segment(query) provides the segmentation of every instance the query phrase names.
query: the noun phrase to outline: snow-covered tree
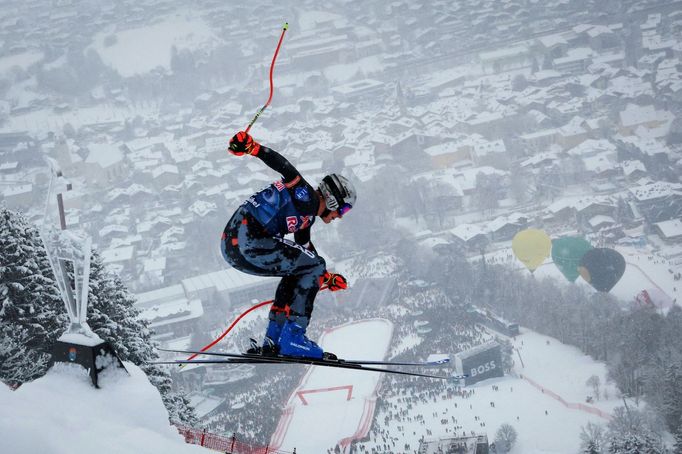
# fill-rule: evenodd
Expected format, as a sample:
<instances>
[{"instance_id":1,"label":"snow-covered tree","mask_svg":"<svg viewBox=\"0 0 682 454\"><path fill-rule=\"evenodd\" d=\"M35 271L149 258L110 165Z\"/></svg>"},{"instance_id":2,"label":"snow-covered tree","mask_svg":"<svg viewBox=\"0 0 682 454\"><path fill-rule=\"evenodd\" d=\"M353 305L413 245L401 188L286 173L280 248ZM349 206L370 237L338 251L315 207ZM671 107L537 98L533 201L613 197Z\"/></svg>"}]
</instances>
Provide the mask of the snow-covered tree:
<instances>
[{"instance_id":1,"label":"snow-covered tree","mask_svg":"<svg viewBox=\"0 0 682 454\"><path fill-rule=\"evenodd\" d=\"M674 440L672 453L675 454L682 454L682 418L681 418L678 425L676 430L673 435L674 435Z\"/></svg>"},{"instance_id":2,"label":"snow-covered tree","mask_svg":"<svg viewBox=\"0 0 682 454\"><path fill-rule=\"evenodd\" d=\"M604 445L604 430L602 426L591 422L589 422L586 426L582 427L580 436L581 442L581 453L586 454L602 454Z\"/></svg>"},{"instance_id":3,"label":"snow-covered tree","mask_svg":"<svg viewBox=\"0 0 682 454\"><path fill-rule=\"evenodd\" d=\"M158 358L149 328L149 323L139 317L139 310L134 306L135 300L118 276L110 274L104 267L98 254L94 252L92 257L89 294L88 324L97 335L111 343L122 360L131 362L141 367L147 375L151 383L159 389L171 420L181 422L188 425L195 425L198 420L186 397L171 390L171 381L169 373L160 366L148 363Z\"/></svg>"},{"instance_id":4,"label":"snow-covered tree","mask_svg":"<svg viewBox=\"0 0 682 454\"><path fill-rule=\"evenodd\" d=\"M49 360L49 353L53 344L66 327L67 319L64 306L53 278L48 259L36 228L29 223L23 215L4 208L0 208L0 380L10 384L19 384L35 379L45 373Z\"/></svg>"},{"instance_id":5,"label":"snow-covered tree","mask_svg":"<svg viewBox=\"0 0 682 454\"><path fill-rule=\"evenodd\" d=\"M50 357L49 353L54 343L67 327L68 317L44 248L38 232L23 216L3 207L0 211L0 381L15 385L38 378L46 372ZM197 422L196 415L185 397L172 391L169 373L159 366L148 364L159 357L154 350L148 323L139 318L139 312L134 306L134 299L120 279L106 271L98 254L93 252L88 295L88 324L98 336L112 344L122 360L129 361L141 367L149 377L150 382L159 389L171 420L193 425Z\"/></svg>"},{"instance_id":6,"label":"snow-covered tree","mask_svg":"<svg viewBox=\"0 0 682 454\"><path fill-rule=\"evenodd\" d=\"M660 439L658 439L651 426L650 419L646 414L636 409L623 407L616 407L613 412L611 420L608 425L609 431L607 437L608 452L614 454L632 454L639 453L656 454L664 452Z\"/></svg>"},{"instance_id":7,"label":"snow-covered tree","mask_svg":"<svg viewBox=\"0 0 682 454\"><path fill-rule=\"evenodd\" d=\"M517 437L517 433L515 429L510 424L504 423L498 429L495 436L495 443L498 453L506 453L510 451L516 441Z\"/></svg>"},{"instance_id":8,"label":"snow-covered tree","mask_svg":"<svg viewBox=\"0 0 682 454\"><path fill-rule=\"evenodd\" d=\"M624 434L610 436L607 452L611 454L662 454L665 452L658 442L657 442L650 436L646 434L641 434L628 433Z\"/></svg>"}]
</instances>

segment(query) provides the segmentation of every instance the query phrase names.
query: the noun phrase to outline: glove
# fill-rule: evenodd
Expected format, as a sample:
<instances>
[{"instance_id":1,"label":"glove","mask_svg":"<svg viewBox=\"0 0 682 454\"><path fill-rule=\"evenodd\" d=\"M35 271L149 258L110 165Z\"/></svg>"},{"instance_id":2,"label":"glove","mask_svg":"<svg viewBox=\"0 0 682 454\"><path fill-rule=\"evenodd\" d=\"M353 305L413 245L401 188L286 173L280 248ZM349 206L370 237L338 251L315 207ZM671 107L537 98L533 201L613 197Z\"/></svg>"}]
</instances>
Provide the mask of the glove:
<instances>
[{"instance_id":1,"label":"glove","mask_svg":"<svg viewBox=\"0 0 682 454\"><path fill-rule=\"evenodd\" d=\"M260 144L254 141L252 137L246 132L240 131L232 137L229 143L229 147L228 151L237 156L241 156L245 154L249 154L255 156L257 155L260 149Z\"/></svg>"},{"instance_id":2,"label":"glove","mask_svg":"<svg viewBox=\"0 0 682 454\"><path fill-rule=\"evenodd\" d=\"M340 274L332 273L325 271L324 275L320 277L320 286L326 285L331 292L346 289L348 285L347 279Z\"/></svg>"}]
</instances>

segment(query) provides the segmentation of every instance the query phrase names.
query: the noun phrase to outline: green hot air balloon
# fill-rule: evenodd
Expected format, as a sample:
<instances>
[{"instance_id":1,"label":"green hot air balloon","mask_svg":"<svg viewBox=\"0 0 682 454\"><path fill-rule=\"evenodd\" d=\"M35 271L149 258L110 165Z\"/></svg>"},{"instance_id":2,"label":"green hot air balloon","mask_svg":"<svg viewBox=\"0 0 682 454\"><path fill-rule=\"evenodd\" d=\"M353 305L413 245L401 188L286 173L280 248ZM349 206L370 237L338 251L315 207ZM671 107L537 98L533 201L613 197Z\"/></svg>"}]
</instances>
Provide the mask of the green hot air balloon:
<instances>
[{"instance_id":1,"label":"green hot air balloon","mask_svg":"<svg viewBox=\"0 0 682 454\"><path fill-rule=\"evenodd\" d=\"M607 248L595 248L585 253L581 261L579 268L580 275L599 292L609 292L623 276L625 270L626 264L624 257L618 252L613 249Z\"/></svg>"},{"instance_id":2,"label":"green hot air balloon","mask_svg":"<svg viewBox=\"0 0 682 454\"><path fill-rule=\"evenodd\" d=\"M578 267L583 256L586 252L592 249L591 243L580 237L563 237L552 241L552 249L551 254L553 262L565 277L571 282L575 282L579 275Z\"/></svg>"},{"instance_id":3,"label":"green hot air balloon","mask_svg":"<svg viewBox=\"0 0 682 454\"><path fill-rule=\"evenodd\" d=\"M549 237L544 231L537 229L527 229L517 233L512 240L512 249L515 255L532 273L536 270L550 254L551 245L551 241Z\"/></svg>"}]
</instances>

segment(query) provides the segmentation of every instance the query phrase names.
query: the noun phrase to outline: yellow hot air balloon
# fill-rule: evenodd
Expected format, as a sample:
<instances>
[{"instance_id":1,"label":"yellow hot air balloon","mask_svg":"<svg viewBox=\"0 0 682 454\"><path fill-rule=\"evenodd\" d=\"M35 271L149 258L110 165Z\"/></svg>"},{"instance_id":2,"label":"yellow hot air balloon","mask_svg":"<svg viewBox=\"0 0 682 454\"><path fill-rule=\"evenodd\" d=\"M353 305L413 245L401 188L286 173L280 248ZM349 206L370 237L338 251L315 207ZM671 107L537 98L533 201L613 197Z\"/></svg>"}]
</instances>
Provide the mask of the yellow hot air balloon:
<instances>
[{"instance_id":1,"label":"yellow hot air balloon","mask_svg":"<svg viewBox=\"0 0 682 454\"><path fill-rule=\"evenodd\" d=\"M512 240L512 249L516 257L532 272L539 266L540 266L549 255L551 250L551 239L543 230L535 229L527 229L517 233Z\"/></svg>"}]
</instances>

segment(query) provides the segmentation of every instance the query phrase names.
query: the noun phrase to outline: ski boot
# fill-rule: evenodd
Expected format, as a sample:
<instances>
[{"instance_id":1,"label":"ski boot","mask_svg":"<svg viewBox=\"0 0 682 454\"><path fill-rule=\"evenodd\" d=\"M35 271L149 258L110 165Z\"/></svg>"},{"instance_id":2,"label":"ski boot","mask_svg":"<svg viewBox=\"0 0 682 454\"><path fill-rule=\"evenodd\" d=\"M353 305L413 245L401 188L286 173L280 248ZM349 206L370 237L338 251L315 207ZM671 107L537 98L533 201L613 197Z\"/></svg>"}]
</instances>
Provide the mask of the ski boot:
<instances>
[{"instance_id":1,"label":"ski boot","mask_svg":"<svg viewBox=\"0 0 682 454\"><path fill-rule=\"evenodd\" d=\"M262 346L259 346L255 340L251 338L251 347L245 352L249 354L255 354L267 356L274 356L278 354L280 349L279 344L280 337L282 330L282 326L276 320L270 320L268 324Z\"/></svg>"},{"instance_id":2,"label":"ski boot","mask_svg":"<svg viewBox=\"0 0 682 454\"><path fill-rule=\"evenodd\" d=\"M302 358L325 359L336 359L335 355L330 353L326 353L313 341L307 338L305 334L308 323L308 317L297 317L295 320L289 319L284 326L280 338L279 346L281 355Z\"/></svg>"}]
</instances>

